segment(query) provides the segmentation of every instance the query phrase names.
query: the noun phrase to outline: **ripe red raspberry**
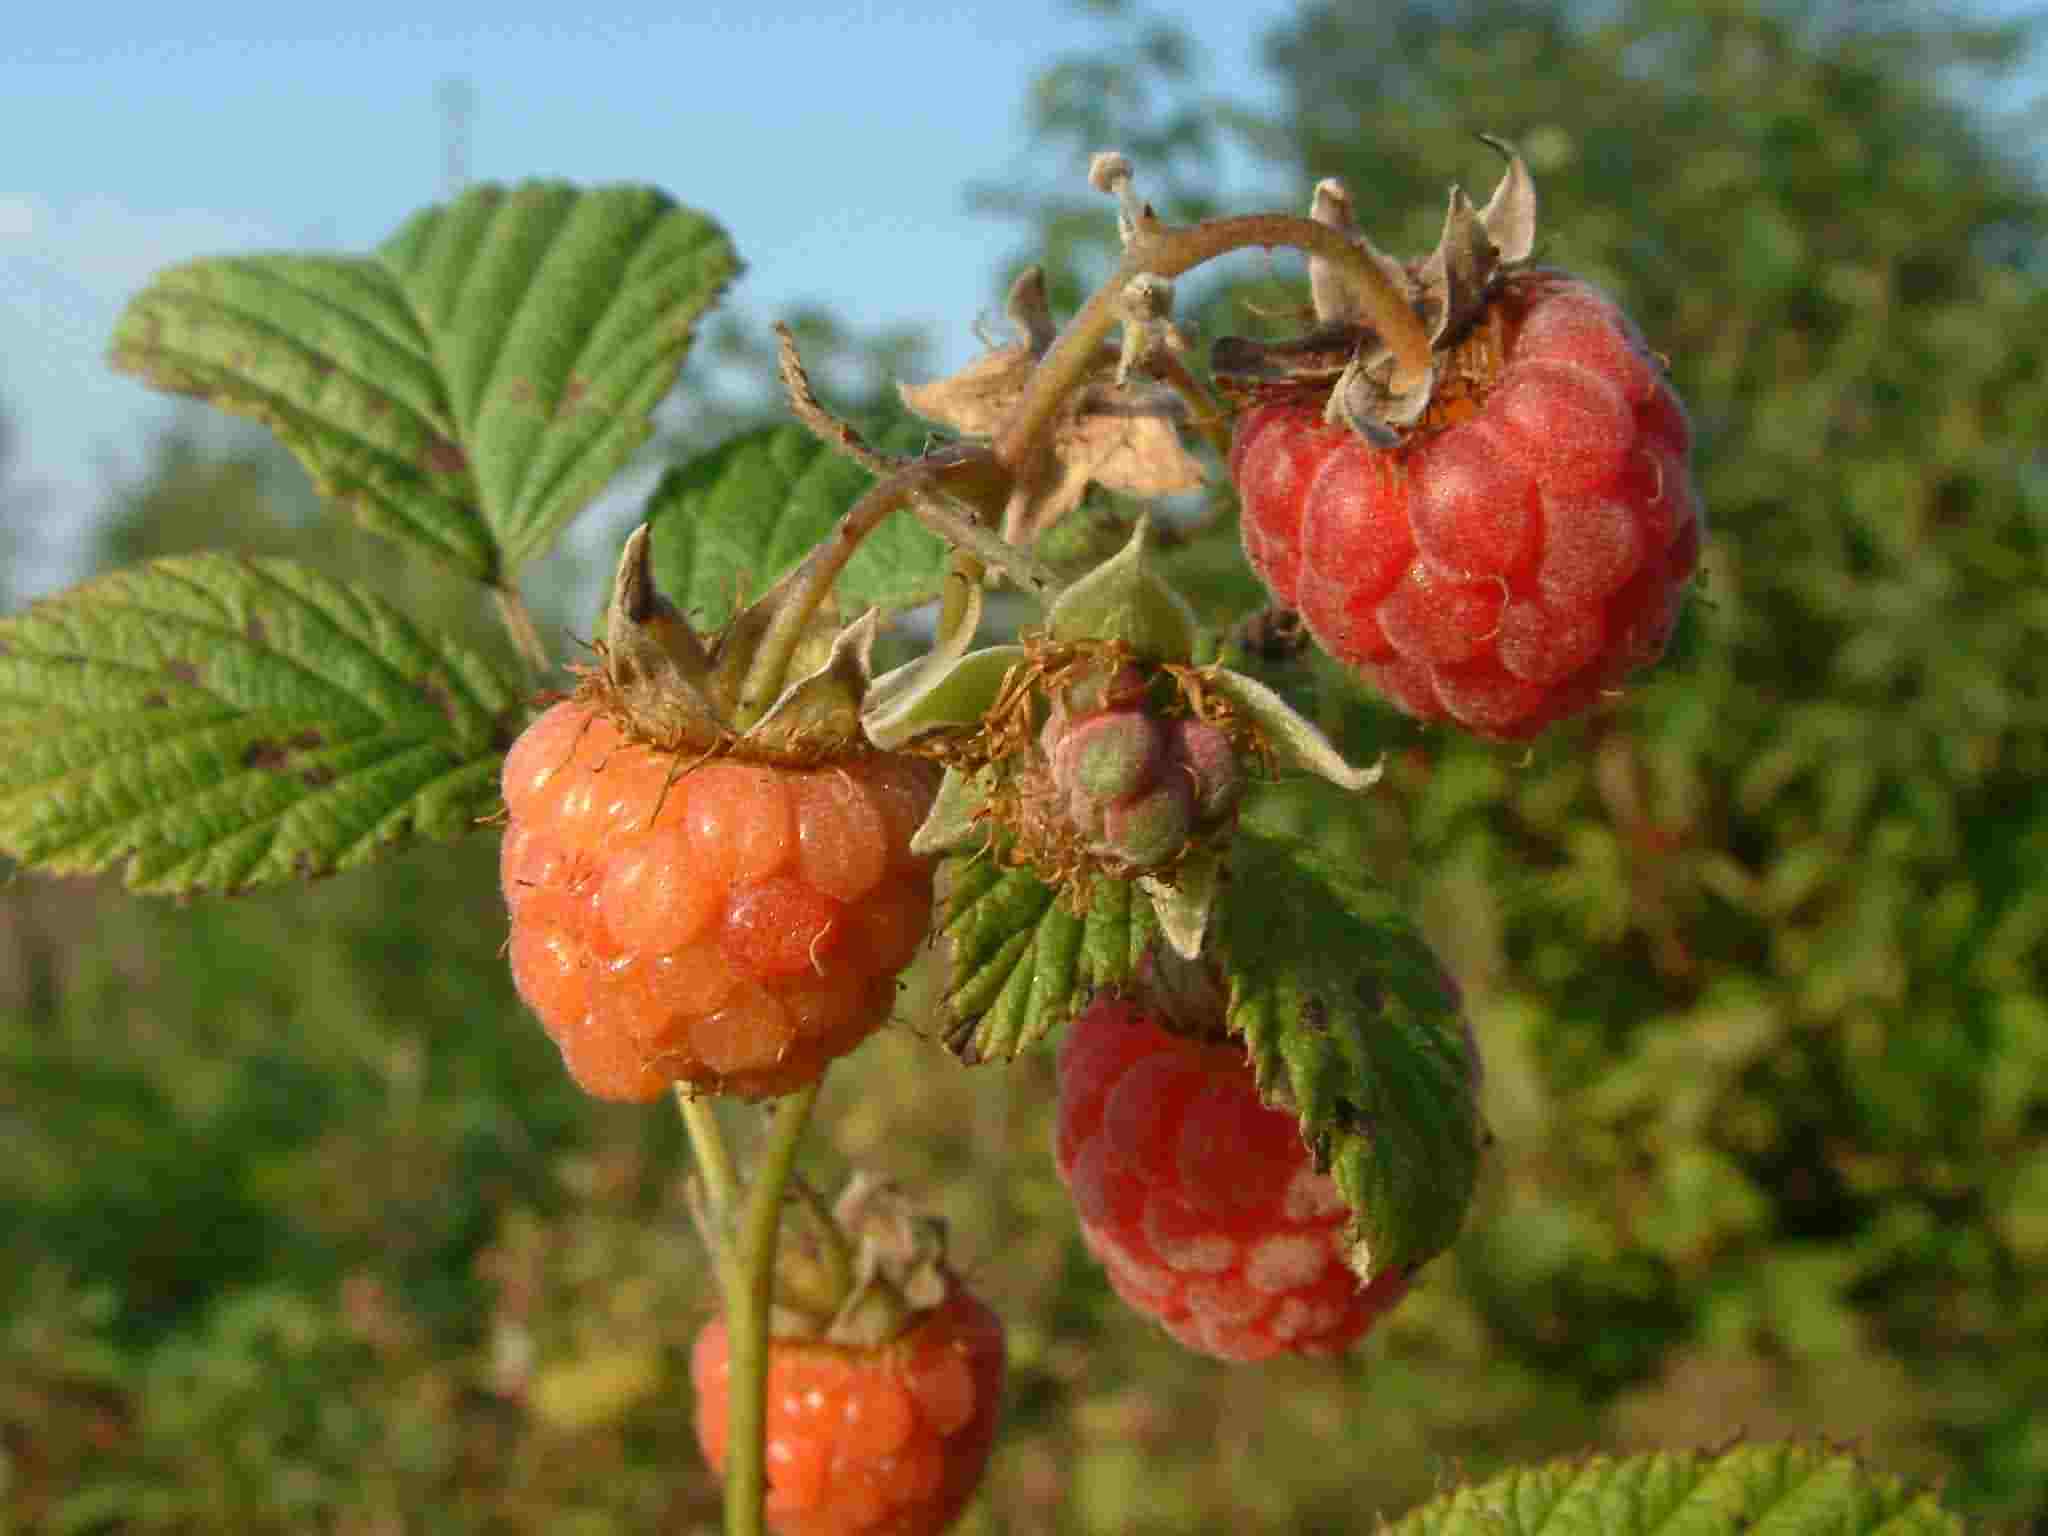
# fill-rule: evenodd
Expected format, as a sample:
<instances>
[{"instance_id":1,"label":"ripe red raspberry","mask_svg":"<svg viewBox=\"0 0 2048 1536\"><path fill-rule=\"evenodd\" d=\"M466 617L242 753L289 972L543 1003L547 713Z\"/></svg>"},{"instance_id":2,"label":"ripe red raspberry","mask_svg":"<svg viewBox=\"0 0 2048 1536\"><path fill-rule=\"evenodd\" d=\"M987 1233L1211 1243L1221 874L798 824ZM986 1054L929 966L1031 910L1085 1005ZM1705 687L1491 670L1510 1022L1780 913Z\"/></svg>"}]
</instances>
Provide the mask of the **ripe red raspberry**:
<instances>
[{"instance_id":1,"label":"ripe red raspberry","mask_svg":"<svg viewBox=\"0 0 2048 1536\"><path fill-rule=\"evenodd\" d=\"M502 886L511 917L510 959L518 989L560 1048L571 1076L597 1098L646 1102L677 1081L754 1098L792 1091L880 1026L894 1004L896 974L914 955L929 922L932 870L907 847L936 787L930 767L918 760L867 752L808 771L721 757L678 772L674 755L628 742L591 704L571 700L549 708L510 749L502 778L509 815L501 857Z\"/></svg>"},{"instance_id":2,"label":"ripe red raspberry","mask_svg":"<svg viewBox=\"0 0 2048 1536\"><path fill-rule=\"evenodd\" d=\"M1409 714L1502 739L1525 738L1590 704L1662 654L1698 559L1702 527L1688 466L1690 432L1684 411L1628 319L1590 284L1556 273L1529 269L1505 276L1453 381L1421 424L1392 448L1377 448L1303 399L1256 405L1238 418L1229 465L1242 499L1242 537L1248 558L1278 602L1299 612L1317 641Z\"/></svg>"},{"instance_id":3,"label":"ripe red raspberry","mask_svg":"<svg viewBox=\"0 0 2048 1536\"><path fill-rule=\"evenodd\" d=\"M1169 1032L1154 1013L1136 1001L1106 995L1092 1003L1069 1028L1060 1051L1056 1162L1076 1205L1084 1239L1124 1301L1158 1320L1186 1347L1229 1360L1252 1361L1282 1353L1331 1354L1347 1348L1406 1293L1410 1275L1391 1270L1363 1286L1343 1260L1346 1206L1332 1179L1316 1172L1293 1117L1260 1102L1250 1064L1235 1043L1206 1044Z\"/></svg>"},{"instance_id":4,"label":"ripe red raspberry","mask_svg":"<svg viewBox=\"0 0 2048 1536\"><path fill-rule=\"evenodd\" d=\"M951 1296L899 1336L873 1349L792 1339L772 1340L768 1365L765 1517L782 1536L929 1536L952 1524L979 1483L993 1443L1005 1370L1003 1327L994 1312L955 1282ZM723 1471L730 1367L726 1323L718 1318L699 1334L691 1361L700 1448L714 1471Z\"/></svg>"}]
</instances>

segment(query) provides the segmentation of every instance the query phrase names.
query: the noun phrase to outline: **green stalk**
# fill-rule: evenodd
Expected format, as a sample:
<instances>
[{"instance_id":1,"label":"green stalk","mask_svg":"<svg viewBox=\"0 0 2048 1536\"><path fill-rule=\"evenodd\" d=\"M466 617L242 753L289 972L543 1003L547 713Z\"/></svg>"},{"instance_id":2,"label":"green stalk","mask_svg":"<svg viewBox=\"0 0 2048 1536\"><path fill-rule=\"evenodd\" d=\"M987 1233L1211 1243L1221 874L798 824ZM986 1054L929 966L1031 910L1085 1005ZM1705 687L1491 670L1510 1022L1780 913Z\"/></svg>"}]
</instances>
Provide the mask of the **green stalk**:
<instances>
[{"instance_id":1,"label":"green stalk","mask_svg":"<svg viewBox=\"0 0 2048 1536\"><path fill-rule=\"evenodd\" d=\"M782 1209L798 1146L820 1086L817 1081L778 1103L771 1135L748 1187L737 1233L732 1233L731 1263L721 1268L730 1354L724 1527L726 1536L764 1536L766 1398L773 1285Z\"/></svg>"},{"instance_id":2,"label":"green stalk","mask_svg":"<svg viewBox=\"0 0 2048 1536\"><path fill-rule=\"evenodd\" d=\"M712 1102L709 1098L695 1095L679 1082L675 1088L675 1094L699 1173L703 1180L711 1214L721 1233L736 1202L737 1186L731 1161Z\"/></svg>"},{"instance_id":3,"label":"green stalk","mask_svg":"<svg viewBox=\"0 0 2048 1536\"><path fill-rule=\"evenodd\" d=\"M786 593L748 665L739 694L735 722L743 732L766 714L786 684L789 666L812 613L821 605L859 544L893 512L921 502L928 511L927 520L953 517L949 511L931 505L956 494L973 506L999 505L1010 480L984 449L962 446L928 456L882 479L855 502L826 541L816 547L792 575ZM970 538L975 531L962 519L954 531Z\"/></svg>"}]
</instances>

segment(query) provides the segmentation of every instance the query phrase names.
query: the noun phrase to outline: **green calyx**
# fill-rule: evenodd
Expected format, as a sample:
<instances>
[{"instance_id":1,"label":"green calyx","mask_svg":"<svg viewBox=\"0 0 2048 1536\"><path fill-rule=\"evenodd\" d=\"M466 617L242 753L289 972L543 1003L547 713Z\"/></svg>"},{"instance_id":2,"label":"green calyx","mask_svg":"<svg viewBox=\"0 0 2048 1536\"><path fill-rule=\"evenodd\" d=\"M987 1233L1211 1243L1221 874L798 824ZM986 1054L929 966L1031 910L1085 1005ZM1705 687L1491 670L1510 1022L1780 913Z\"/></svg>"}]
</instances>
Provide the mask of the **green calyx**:
<instances>
[{"instance_id":1,"label":"green calyx","mask_svg":"<svg viewBox=\"0 0 2048 1536\"><path fill-rule=\"evenodd\" d=\"M1192 661L1199 627L1193 608L1159 570L1151 552L1151 519L1141 516L1126 547L1063 591L1048 610L1048 630L1055 641L1111 643L1125 646L1133 657L1144 661L1184 665Z\"/></svg>"},{"instance_id":2,"label":"green calyx","mask_svg":"<svg viewBox=\"0 0 2048 1536\"><path fill-rule=\"evenodd\" d=\"M1350 766L1315 727L1264 685L1224 668L1193 666L1199 634L1193 610L1157 566L1149 521L1142 520L1119 553L1065 589L1049 606L1046 627L1013 644L968 650L979 603L925 657L874 681L862 719L869 739L877 748L926 752L948 766L940 792L912 847L922 855L948 854L995 838L1007 861L1027 866L1072 903L1082 903L1103 879L1137 882L1175 953L1198 955L1227 863L1237 807L1252 763L1271 773L1308 772L1354 791L1370 786L1379 771Z\"/></svg>"}]
</instances>

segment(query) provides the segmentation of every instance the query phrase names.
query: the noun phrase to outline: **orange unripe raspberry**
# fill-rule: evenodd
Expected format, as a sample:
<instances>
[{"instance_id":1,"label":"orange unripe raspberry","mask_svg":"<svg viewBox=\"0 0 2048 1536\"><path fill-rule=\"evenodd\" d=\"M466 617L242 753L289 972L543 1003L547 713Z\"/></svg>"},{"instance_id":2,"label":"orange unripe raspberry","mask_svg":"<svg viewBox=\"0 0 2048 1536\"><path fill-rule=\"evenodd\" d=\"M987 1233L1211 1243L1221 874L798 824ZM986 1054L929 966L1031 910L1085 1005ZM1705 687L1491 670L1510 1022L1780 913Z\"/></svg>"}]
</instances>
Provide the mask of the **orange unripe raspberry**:
<instances>
[{"instance_id":1,"label":"orange unripe raspberry","mask_svg":"<svg viewBox=\"0 0 2048 1536\"><path fill-rule=\"evenodd\" d=\"M509 817L500 872L512 924L510 957L515 980L581 1086L598 1097L644 1102L675 1082L754 1097L792 1091L881 1025L894 1002L894 976L913 956L929 924L932 869L906 846L936 789L929 764L870 752L804 769L727 758L693 763L626 739L589 704L571 700L549 708L512 746L503 771Z\"/></svg>"},{"instance_id":2,"label":"orange unripe raspberry","mask_svg":"<svg viewBox=\"0 0 2048 1536\"><path fill-rule=\"evenodd\" d=\"M778 1536L935 1536L954 1522L981 1479L994 1438L1005 1363L1002 1325L993 1312L955 1281L952 1295L899 1336L873 1349L793 1339L771 1341L768 1372L765 1517ZM722 1317L705 1326L691 1358L699 1443L711 1468L723 1470L730 1371L728 1336Z\"/></svg>"}]
</instances>

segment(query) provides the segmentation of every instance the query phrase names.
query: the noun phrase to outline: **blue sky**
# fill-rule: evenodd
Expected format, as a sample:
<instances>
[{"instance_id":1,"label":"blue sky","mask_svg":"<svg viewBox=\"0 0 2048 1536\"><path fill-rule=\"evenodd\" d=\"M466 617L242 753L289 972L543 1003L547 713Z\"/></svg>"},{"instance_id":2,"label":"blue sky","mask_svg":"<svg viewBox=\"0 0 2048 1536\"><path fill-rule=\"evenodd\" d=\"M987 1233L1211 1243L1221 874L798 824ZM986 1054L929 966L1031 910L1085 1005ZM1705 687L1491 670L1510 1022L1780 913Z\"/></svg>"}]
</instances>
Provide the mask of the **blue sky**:
<instances>
[{"instance_id":1,"label":"blue sky","mask_svg":"<svg viewBox=\"0 0 2048 1536\"><path fill-rule=\"evenodd\" d=\"M997 263L1015 249L1016 229L967 210L963 188L1023 164L1027 86L1051 58L1104 37L1098 23L1059 3L959 6L924 0L862 6L775 0L670 0L581 12L560 3L354 0L340 22L328 8L207 0L174 7L123 0L73 0L15 7L0 58L0 391L24 432L24 477L47 494L32 590L57 577L109 475L134 462L163 401L105 368L101 355L120 306L158 267L203 254L271 246L366 249L443 190L441 87L460 78L476 91L467 169L478 180L553 174L582 181L648 180L722 220L750 266L735 301L763 323L799 301L821 301L862 326L921 321L941 339L944 364L974 351L973 322L993 309ZM1201 42L1208 85L1239 98L1263 94L1256 41L1292 9L1287 0L1197 0L1170 8ZM2030 0L1983 0L1975 9L2006 15L2039 10ZM1082 165L1033 170L1081 178Z\"/></svg>"},{"instance_id":2,"label":"blue sky","mask_svg":"<svg viewBox=\"0 0 2048 1536\"><path fill-rule=\"evenodd\" d=\"M553 174L582 181L650 181L721 219L750 268L734 298L764 322L797 301L821 300L861 325L924 321L944 339L946 360L965 360L1016 229L966 210L963 188L1021 163L1027 83L1054 56L1102 37L1098 23L1063 6L832 5L784 0L616 5L600 11L511 0L410 5L364 0L343 9L204 0L177 7L85 0L19 8L0 54L0 344L0 389L25 437L23 476L47 492L46 560L74 540L114 465L135 463L146 425L165 414L160 398L107 370L101 358L120 305L161 266L198 255L271 246L366 249L443 190L443 82L465 79L476 93L467 166L477 180ZM1290 8L1281 0L1183 6L1218 87L1256 92L1256 39Z\"/></svg>"}]
</instances>

